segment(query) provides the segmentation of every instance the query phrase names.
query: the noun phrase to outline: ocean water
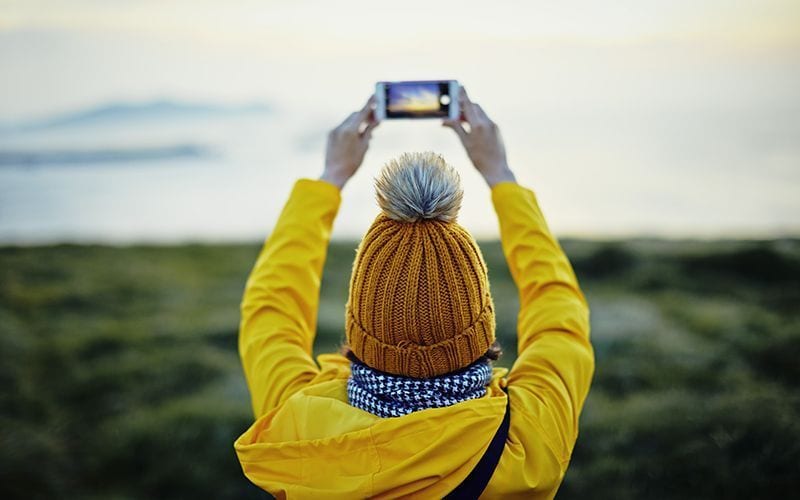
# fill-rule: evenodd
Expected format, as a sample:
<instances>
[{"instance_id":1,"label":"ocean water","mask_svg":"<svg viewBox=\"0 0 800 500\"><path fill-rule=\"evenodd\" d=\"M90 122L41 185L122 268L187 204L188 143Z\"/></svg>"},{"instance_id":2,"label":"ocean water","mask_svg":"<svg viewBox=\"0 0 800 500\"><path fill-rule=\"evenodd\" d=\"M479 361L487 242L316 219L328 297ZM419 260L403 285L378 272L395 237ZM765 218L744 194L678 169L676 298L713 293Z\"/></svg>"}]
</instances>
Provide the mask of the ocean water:
<instances>
[{"instance_id":1,"label":"ocean water","mask_svg":"<svg viewBox=\"0 0 800 500\"><path fill-rule=\"evenodd\" d=\"M20 244L68 241L110 243L261 240L269 233L295 180L320 176L327 132L342 118L327 113L263 111L255 112L199 113L186 115L126 116L0 130L0 244ZM651 114L610 110L605 113L544 113L535 121L508 113L500 123L510 162L520 182L535 191L553 232L560 236L597 237L655 236L704 238L785 236L800 234L800 129L793 113L728 111L713 113L677 110ZM384 162L404 151L431 150L439 152L460 171L466 195L458 221L479 238L497 237L498 231L489 191L471 165L454 133L435 120L383 122L376 130L362 168L346 187L333 231L336 238L360 238L378 212L371 183Z\"/></svg>"}]
</instances>

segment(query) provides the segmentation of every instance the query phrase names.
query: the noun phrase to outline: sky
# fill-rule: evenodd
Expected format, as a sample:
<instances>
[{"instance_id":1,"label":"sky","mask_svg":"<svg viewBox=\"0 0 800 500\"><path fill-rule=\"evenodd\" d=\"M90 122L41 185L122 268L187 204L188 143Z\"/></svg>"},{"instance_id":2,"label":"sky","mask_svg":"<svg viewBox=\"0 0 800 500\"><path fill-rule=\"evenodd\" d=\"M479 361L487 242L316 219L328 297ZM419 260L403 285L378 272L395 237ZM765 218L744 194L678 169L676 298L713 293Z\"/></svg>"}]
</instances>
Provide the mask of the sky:
<instances>
[{"instance_id":1,"label":"sky","mask_svg":"<svg viewBox=\"0 0 800 500\"><path fill-rule=\"evenodd\" d=\"M554 227L567 234L770 235L800 233L795 215L800 209L800 97L800 3L795 0L744 0L501 1L403 1L384 6L362 1L180 0L0 0L0 123L29 120L116 101L142 102L163 98L238 104L262 101L295 120L321 152L298 162L297 174L312 175L323 161L321 141L326 131L364 102L378 80L458 79L502 128L510 159L521 181L535 186L551 210ZM440 136L438 125L383 124L374 132L375 151L372 162L408 148L407 140L445 152L455 165L469 162L452 136ZM351 191L369 192L368 176L354 182ZM465 186L474 188L480 181L474 173L465 173ZM466 200L488 209L486 197Z\"/></svg>"},{"instance_id":2,"label":"sky","mask_svg":"<svg viewBox=\"0 0 800 500\"><path fill-rule=\"evenodd\" d=\"M138 98L175 94L230 100L244 100L273 96L301 101L324 81L343 91L342 98L363 94L378 75L402 80L405 76L456 72L477 90L492 89L497 76L504 76L515 89L543 77L547 81L569 80L576 70L563 67L577 61L591 64L592 57L641 79L644 69L655 78L668 67L677 73L674 91L687 94L687 74L709 64L753 66L786 66L787 76L797 77L797 51L800 45L800 3L792 0L649 1L631 0L608 2L477 1L437 2L410 0L378 8L364 1L139 0L0 0L0 63L5 70L0 89L0 116L10 118L80 107L103 99ZM784 91L797 80L770 81L770 75L749 75L738 92L754 91L746 86L775 86ZM608 82L596 74L596 91L584 98L594 101ZM542 75L536 68L546 68L550 75ZM646 82L632 81L635 90Z\"/></svg>"}]
</instances>

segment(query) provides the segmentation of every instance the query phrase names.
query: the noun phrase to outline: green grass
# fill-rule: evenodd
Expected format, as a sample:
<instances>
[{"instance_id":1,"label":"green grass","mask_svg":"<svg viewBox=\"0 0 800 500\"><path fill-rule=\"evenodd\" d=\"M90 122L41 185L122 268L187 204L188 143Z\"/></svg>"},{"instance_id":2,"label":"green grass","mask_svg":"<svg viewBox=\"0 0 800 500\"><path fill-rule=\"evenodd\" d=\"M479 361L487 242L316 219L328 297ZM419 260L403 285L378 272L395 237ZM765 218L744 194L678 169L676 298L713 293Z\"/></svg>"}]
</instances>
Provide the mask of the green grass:
<instances>
[{"instance_id":1,"label":"green grass","mask_svg":"<svg viewBox=\"0 0 800 500\"><path fill-rule=\"evenodd\" d=\"M244 283L261 245L113 246L0 247L0 498L264 498L241 474L231 442L251 423L250 406L236 351L238 307ZM777 497L800 487L800 392L800 240L769 241L563 241L592 308L592 338L598 360L595 378L581 421L581 434L558 498L734 498ZM344 308L356 242L332 243L323 279L316 352L335 350L343 340ZM499 364L510 367L514 357L517 297L498 242L482 242L497 310L498 337L507 351Z\"/></svg>"}]
</instances>

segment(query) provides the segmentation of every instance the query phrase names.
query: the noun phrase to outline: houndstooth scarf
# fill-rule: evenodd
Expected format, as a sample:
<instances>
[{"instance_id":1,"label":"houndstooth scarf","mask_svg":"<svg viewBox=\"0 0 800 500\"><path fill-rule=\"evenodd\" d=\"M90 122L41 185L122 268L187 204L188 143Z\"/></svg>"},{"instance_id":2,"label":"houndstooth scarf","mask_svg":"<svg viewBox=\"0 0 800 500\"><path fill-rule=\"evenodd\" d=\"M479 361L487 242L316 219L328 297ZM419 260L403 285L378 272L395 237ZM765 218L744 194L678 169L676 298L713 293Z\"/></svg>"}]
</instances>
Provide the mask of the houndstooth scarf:
<instances>
[{"instance_id":1,"label":"houndstooth scarf","mask_svg":"<svg viewBox=\"0 0 800 500\"><path fill-rule=\"evenodd\" d=\"M492 375L492 367L488 360L482 359L457 372L424 379L418 379L393 375L375 370L362 363L351 360L351 375L347 383L348 398L351 405L381 417L397 417L424 409L450 406L456 403L484 396Z\"/></svg>"}]
</instances>

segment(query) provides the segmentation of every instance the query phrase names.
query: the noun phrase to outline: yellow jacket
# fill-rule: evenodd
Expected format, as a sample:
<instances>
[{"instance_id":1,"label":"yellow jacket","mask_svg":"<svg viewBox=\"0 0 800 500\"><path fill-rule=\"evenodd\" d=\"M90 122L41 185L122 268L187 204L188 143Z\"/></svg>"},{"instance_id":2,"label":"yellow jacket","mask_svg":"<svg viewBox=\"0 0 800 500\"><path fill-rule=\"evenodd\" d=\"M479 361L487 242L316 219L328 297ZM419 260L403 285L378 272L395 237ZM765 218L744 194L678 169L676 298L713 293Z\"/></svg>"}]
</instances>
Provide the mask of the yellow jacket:
<instances>
[{"instance_id":1,"label":"yellow jacket","mask_svg":"<svg viewBox=\"0 0 800 500\"><path fill-rule=\"evenodd\" d=\"M459 484L479 461L503 418L507 396L510 400L511 424L503 455L481 498L553 498L564 475L578 434L578 419L594 372L594 355L589 339L589 309L568 260L549 230L532 191L512 182L497 183L490 192L499 221L503 250L521 299L518 323L518 358L510 371L496 367L486 396L443 408L427 409L396 418L381 418L349 405L346 390L350 361L336 353L312 357L322 272L333 223L341 201L339 188L322 180L300 179L295 185L273 231L265 243L248 280L241 306L239 348L256 420L233 444L246 477L278 498L442 498Z\"/></svg>"}]
</instances>

